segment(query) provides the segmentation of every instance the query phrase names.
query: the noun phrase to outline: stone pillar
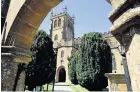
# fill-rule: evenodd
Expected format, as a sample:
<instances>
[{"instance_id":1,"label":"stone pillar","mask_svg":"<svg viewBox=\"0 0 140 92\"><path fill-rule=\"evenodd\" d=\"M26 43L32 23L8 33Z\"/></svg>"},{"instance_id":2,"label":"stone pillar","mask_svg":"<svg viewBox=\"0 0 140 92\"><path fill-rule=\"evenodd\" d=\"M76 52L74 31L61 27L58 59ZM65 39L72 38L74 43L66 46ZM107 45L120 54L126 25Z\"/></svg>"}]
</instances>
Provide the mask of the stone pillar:
<instances>
[{"instance_id":1,"label":"stone pillar","mask_svg":"<svg viewBox=\"0 0 140 92\"><path fill-rule=\"evenodd\" d=\"M25 85L25 79L26 75L25 71L22 71L19 76L18 79L17 86L16 87L16 91L24 91Z\"/></svg>"},{"instance_id":2,"label":"stone pillar","mask_svg":"<svg viewBox=\"0 0 140 92\"><path fill-rule=\"evenodd\" d=\"M128 67L129 72L131 81L132 89L133 91L137 91L140 90L140 85L139 87L140 81L140 1L138 0L107 0L112 6L113 7L113 11L109 14L109 18L113 25L110 30L113 35L125 49L125 51Z\"/></svg>"},{"instance_id":3,"label":"stone pillar","mask_svg":"<svg viewBox=\"0 0 140 92\"><path fill-rule=\"evenodd\" d=\"M2 46L1 49L2 49L1 58L2 58L1 61L1 73L2 71L1 76L2 74L1 79L1 87L2 89L0 90L5 91L25 91L22 89L24 89L25 73L22 73L18 70L22 67L19 66L20 63L26 63L30 61L30 58L26 56L23 55L19 48L18 48L14 46Z\"/></svg>"},{"instance_id":4,"label":"stone pillar","mask_svg":"<svg viewBox=\"0 0 140 92\"><path fill-rule=\"evenodd\" d=\"M109 82L108 86L109 88L109 92L113 92L111 91L116 92L117 92L121 91L119 92L123 91L127 91L127 87L125 81L124 74L112 73L106 73L105 75L108 79L108 84Z\"/></svg>"},{"instance_id":5,"label":"stone pillar","mask_svg":"<svg viewBox=\"0 0 140 92\"><path fill-rule=\"evenodd\" d=\"M7 55L2 55L1 64L1 90L4 91L13 91L15 80L18 67L18 64L15 62L13 62L12 57Z\"/></svg>"},{"instance_id":6,"label":"stone pillar","mask_svg":"<svg viewBox=\"0 0 140 92\"><path fill-rule=\"evenodd\" d=\"M130 29L131 34L129 33L131 37L132 34L132 38L131 38L129 47L127 46L124 47L128 48L126 54L127 59L128 63L128 66L130 74L131 79L132 87L134 91L139 91L140 89L140 24L131 28L134 30L132 30ZM124 43L125 44L127 42L124 42ZM123 39L125 40L125 38Z\"/></svg>"}]
</instances>

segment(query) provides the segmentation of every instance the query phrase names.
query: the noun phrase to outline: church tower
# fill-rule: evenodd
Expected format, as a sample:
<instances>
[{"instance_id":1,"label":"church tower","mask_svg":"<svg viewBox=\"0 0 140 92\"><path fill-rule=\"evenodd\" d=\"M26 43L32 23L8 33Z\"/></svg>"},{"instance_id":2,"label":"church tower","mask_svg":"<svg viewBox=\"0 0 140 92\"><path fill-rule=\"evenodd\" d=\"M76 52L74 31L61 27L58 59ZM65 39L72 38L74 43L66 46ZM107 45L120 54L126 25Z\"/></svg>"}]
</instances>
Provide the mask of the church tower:
<instances>
[{"instance_id":1,"label":"church tower","mask_svg":"<svg viewBox=\"0 0 140 92\"><path fill-rule=\"evenodd\" d=\"M67 8L65 8L63 13L53 15L53 13L51 13L51 33L50 33L52 40L54 43L54 48L57 48L57 43L58 43L62 40L69 41L74 39L74 17L72 17L68 14L67 13Z\"/></svg>"},{"instance_id":2,"label":"church tower","mask_svg":"<svg viewBox=\"0 0 140 92\"><path fill-rule=\"evenodd\" d=\"M67 8L64 8L64 9L63 13L61 13L53 15L53 13L51 13L51 26L50 35L52 39L53 43L53 47L58 49L57 56L57 61L56 78L56 82L65 82L69 83L70 82L68 74L68 61L69 63L68 59L71 55L74 50L75 50L74 45L74 17L71 17L67 12Z\"/></svg>"}]
</instances>

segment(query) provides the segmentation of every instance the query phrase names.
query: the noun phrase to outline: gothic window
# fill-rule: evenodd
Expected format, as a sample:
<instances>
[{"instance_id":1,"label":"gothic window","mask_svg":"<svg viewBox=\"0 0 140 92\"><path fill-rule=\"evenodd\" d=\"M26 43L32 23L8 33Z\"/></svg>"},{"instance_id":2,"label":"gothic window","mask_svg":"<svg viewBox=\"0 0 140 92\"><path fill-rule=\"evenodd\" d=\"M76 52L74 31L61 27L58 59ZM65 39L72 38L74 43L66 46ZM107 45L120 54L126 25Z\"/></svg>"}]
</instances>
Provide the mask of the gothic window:
<instances>
[{"instance_id":1,"label":"gothic window","mask_svg":"<svg viewBox=\"0 0 140 92\"><path fill-rule=\"evenodd\" d=\"M65 61L61 60L61 63Z\"/></svg>"},{"instance_id":2,"label":"gothic window","mask_svg":"<svg viewBox=\"0 0 140 92\"><path fill-rule=\"evenodd\" d=\"M61 65L65 63L63 62L65 61L61 60Z\"/></svg>"},{"instance_id":3,"label":"gothic window","mask_svg":"<svg viewBox=\"0 0 140 92\"><path fill-rule=\"evenodd\" d=\"M57 20L55 20L54 23L54 28L57 27Z\"/></svg>"},{"instance_id":4,"label":"gothic window","mask_svg":"<svg viewBox=\"0 0 140 92\"><path fill-rule=\"evenodd\" d=\"M59 19L58 22L58 26L61 26L61 19Z\"/></svg>"},{"instance_id":5,"label":"gothic window","mask_svg":"<svg viewBox=\"0 0 140 92\"><path fill-rule=\"evenodd\" d=\"M61 54L61 58L65 57L64 56L64 51L62 49Z\"/></svg>"},{"instance_id":6,"label":"gothic window","mask_svg":"<svg viewBox=\"0 0 140 92\"><path fill-rule=\"evenodd\" d=\"M58 40L58 35L55 35L54 40L54 41Z\"/></svg>"},{"instance_id":7,"label":"gothic window","mask_svg":"<svg viewBox=\"0 0 140 92\"><path fill-rule=\"evenodd\" d=\"M116 67L116 60L114 55L112 55L112 71L116 73L117 68Z\"/></svg>"}]
</instances>

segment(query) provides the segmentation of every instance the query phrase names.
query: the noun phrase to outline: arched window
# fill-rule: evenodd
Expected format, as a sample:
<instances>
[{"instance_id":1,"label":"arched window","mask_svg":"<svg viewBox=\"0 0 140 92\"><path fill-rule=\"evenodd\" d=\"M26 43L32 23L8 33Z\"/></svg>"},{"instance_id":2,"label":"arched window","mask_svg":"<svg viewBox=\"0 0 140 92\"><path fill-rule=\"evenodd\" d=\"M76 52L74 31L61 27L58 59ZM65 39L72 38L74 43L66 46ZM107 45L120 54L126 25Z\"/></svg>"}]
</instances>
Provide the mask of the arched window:
<instances>
[{"instance_id":1,"label":"arched window","mask_svg":"<svg viewBox=\"0 0 140 92\"><path fill-rule=\"evenodd\" d=\"M57 20L55 20L54 23L54 28L57 27Z\"/></svg>"},{"instance_id":2,"label":"arched window","mask_svg":"<svg viewBox=\"0 0 140 92\"><path fill-rule=\"evenodd\" d=\"M65 64L64 63L63 59L62 61L61 59L61 65Z\"/></svg>"},{"instance_id":3,"label":"arched window","mask_svg":"<svg viewBox=\"0 0 140 92\"><path fill-rule=\"evenodd\" d=\"M64 51L62 49L61 54L61 58L64 57Z\"/></svg>"},{"instance_id":4,"label":"arched window","mask_svg":"<svg viewBox=\"0 0 140 92\"><path fill-rule=\"evenodd\" d=\"M58 22L58 26L61 26L61 19L59 19Z\"/></svg>"},{"instance_id":5,"label":"arched window","mask_svg":"<svg viewBox=\"0 0 140 92\"><path fill-rule=\"evenodd\" d=\"M62 59L61 62L64 62Z\"/></svg>"},{"instance_id":6,"label":"arched window","mask_svg":"<svg viewBox=\"0 0 140 92\"><path fill-rule=\"evenodd\" d=\"M58 40L58 35L55 35L54 40L54 41Z\"/></svg>"}]
</instances>

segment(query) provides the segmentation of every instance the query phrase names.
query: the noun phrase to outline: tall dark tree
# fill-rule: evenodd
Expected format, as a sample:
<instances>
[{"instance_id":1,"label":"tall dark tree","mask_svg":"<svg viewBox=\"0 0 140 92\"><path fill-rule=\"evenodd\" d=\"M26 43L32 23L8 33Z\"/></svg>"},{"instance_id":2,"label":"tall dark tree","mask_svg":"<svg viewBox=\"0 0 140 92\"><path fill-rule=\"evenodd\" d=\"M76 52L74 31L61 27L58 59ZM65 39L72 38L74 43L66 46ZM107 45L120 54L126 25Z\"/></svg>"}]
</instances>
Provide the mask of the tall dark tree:
<instances>
[{"instance_id":1,"label":"tall dark tree","mask_svg":"<svg viewBox=\"0 0 140 92\"><path fill-rule=\"evenodd\" d=\"M76 65L78 65L75 67L79 68L77 70L77 78L80 85L90 90L94 91L94 90L98 91L103 89L104 87L105 89L108 84L107 83L107 78L103 75L106 73L107 73L111 72L112 64L111 50L109 46L105 40L103 38L101 34L96 32L91 32L93 33L88 33L83 36L81 41L80 52L80 56L78 61Z\"/></svg>"},{"instance_id":2,"label":"tall dark tree","mask_svg":"<svg viewBox=\"0 0 140 92\"><path fill-rule=\"evenodd\" d=\"M68 67L68 71L69 77L71 81L73 84L77 84L78 82L76 74L76 63L78 59L79 55L79 51L76 51L69 59L68 57L69 62Z\"/></svg>"},{"instance_id":3,"label":"tall dark tree","mask_svg":"<svg viewBox=\"0 0 140 92\"><path fill-rule=\"evenodd\" d=\"M34 90L32 89L36 87L37 86L41 86L47 83L49 83L53 81L55 76L56 62L56 56L53 50L53 43L51 39L46 33L45 31L41 30L39 30L36 35L33 41L30 49L32 53L31 59L32 57L32 63L31 61L28 65L27 72L27 76L26 85L27 85L29 90Z\"/></svg>"}]
</instances>

